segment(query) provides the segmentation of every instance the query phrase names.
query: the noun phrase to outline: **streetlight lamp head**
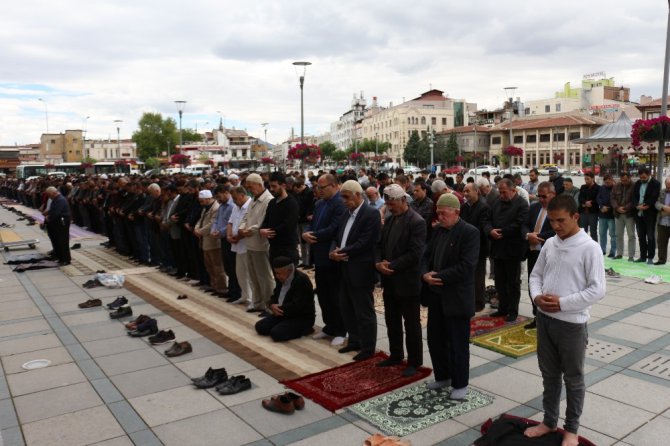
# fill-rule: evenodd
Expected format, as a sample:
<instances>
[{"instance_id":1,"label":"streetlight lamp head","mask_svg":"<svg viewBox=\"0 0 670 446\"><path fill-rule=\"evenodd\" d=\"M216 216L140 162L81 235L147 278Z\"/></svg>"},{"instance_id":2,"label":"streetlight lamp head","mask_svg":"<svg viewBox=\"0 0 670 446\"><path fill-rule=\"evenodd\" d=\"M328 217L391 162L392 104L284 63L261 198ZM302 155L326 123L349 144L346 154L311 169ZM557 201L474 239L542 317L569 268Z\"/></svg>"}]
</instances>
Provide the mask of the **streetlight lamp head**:
<instances>
[{"instance_id":1,"label":"streetlight lamp head","mask_svg":"<svg viewBox=\"0 0 670 446\"><path fill-rule=\"evenodd\" d=\"M292 65L301 66L306 66L311 65L311 62L303 61L297 61L292 63L294 64Z\"/></svg>"},{"instance_id":2,"label":"streetlight lamp head","mask_svg":"<svg viewBox=\"0 0 670 446\"><path fill-rule=\"evenodd\" d=\"M187 102L188 101L182 100L175 100L174 103L176 104L177 110L180 113L182 113Z\"/></svg>"}]
</instances>

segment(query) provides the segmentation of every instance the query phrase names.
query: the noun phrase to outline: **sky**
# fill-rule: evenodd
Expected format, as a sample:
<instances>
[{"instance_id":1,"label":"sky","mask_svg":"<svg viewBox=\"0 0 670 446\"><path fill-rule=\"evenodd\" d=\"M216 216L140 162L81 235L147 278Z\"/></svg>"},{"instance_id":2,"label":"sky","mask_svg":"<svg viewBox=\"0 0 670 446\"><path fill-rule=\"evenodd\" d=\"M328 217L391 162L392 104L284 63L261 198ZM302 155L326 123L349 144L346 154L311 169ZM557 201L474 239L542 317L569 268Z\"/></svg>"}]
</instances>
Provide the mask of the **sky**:
<instances>
[{"instance_id":1,"label":"sky","mask_svg":"<svg viewBox=\"0 0 670 446\"><path fill-rule=\"evenodd\" d=\"M668 5L665 0L556 1L504 0L385 0L381 1L321 0L255 0L247 2L227 0L27 0L2 2L0 22L0 145L38 143L43 132L57 133L69 129L85 129L87 139L115 139L118 125L121 138L130 138L144 112L159 112L179 120L174 100L184 100L183 128L212 129L223 119L226 127L244 129L256 137L264 137L262 123L267 123L267 140L275 145L300 132L300 87L293 61L309 61L304 82L305 134L321 134L349 108L354 94L362 93L369 103L374 95L382 107L412 99L434 87L450 97L476 103L479 108L497 109L506 98L504 87L515 86L522 101L552 97L567 81L578 87L584 74L603 71L631 90L631 99L637 101L642 94L661 97Z\"/></svg>"}]
</instances>

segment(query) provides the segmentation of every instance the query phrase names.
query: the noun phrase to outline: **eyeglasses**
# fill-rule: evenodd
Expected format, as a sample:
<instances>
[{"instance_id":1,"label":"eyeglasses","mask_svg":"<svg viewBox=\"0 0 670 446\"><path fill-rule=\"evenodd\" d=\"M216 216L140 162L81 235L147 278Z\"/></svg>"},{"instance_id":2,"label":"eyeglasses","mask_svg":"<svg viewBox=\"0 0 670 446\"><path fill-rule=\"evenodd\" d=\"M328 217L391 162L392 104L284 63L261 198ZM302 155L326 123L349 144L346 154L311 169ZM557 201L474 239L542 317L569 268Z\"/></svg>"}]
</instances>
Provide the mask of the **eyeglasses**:
<instances>
[{"instance_id":1,"label":"eyeglasses","mask_svg":"<svg viewBox=\"0 0 670 446\"><path fill-rule=\"evenodd\" d=\"M548 195L536 195L539 197L537 198L544 199L548 198Z\"/></svg>"}]
</instances>

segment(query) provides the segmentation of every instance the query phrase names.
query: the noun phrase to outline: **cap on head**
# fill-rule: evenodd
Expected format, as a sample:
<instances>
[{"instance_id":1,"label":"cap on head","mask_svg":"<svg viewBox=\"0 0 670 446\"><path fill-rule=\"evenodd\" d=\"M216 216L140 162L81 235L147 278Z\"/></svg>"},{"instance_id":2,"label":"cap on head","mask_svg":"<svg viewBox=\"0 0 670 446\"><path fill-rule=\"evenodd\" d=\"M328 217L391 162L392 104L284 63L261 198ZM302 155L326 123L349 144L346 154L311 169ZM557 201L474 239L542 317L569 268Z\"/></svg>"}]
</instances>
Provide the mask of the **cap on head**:
<instances>
[{"instance_id":1,"label":"cap on head","mask_svg":"<svg viewBox=\"0 0 670 446\"><path fill-rule=\"evenodd\" d=\"M384 190L384 195L391 199L395 199L393 200L400 199L406 196L406 193L404 189L400 186L396 184L392 184L390 185L385 187Z\"/></svg>"},{"instance_id":2,"label":"cap on head","mask_svg":"<svg viewBox=\"0 0 670 446\"><path fill-rule=\"evenodd\" d=\"M292 260L289 258L284 256L280 256L272 260L272 267L277 269L279 268L283 268L293 264Z\"/></svg>"},{"instance_id":3,"label":"cap on head","mask_svg":"<svg viewBox=\"0 0 670 446\"><path fill-rule=\"evenodd\" d=\"M246 182L256 183L259 184L263 185L264 183L262 178L259 174L253 173L251 174L249 174L246 178Z\"/></svg>"},{"instance_id":4,"label":"cap on head","mask_svg":"<svg viewBox=\"0 0 670 446\"><path fill-rule=\"evenodd\" d=\"M211 191L207 189L200 191L198 196L200 200L201 199L209 199L213 197Z\"/></svg>"},{"instance_id":5,"label":"cap on head","mask_svg":"<svg viewBox=\"0 0 670 446\"><path fill-rule=\"evenodd\" d=\"M229 180L235 180L239 179L239 176L238 175L233 173L234 174L232 174L228 176Z\"/></svg>"},{"instance_id":6,"label":"cap on head","mask_svg":"<svg viewBox=\"0 0 670 446\"><path fill-rule=\"evenodd\" d=\"M455 209L460 209L460 203L458 199L454 194L450 193L442 194L437 202L437 207L447 207Z\"/></svg>"},{"instance_id":7,"label":"cap on head","mask_svg":"<svg viewBox=\"0 0 670 446\"><path fill-rule=\"evenodd\" d=\"M357 193L362 194L363 192L362 186L355 180L348 180L342 185L341 190L342 191L347 191L353 193Z\"/></svg>"}]
</instances>

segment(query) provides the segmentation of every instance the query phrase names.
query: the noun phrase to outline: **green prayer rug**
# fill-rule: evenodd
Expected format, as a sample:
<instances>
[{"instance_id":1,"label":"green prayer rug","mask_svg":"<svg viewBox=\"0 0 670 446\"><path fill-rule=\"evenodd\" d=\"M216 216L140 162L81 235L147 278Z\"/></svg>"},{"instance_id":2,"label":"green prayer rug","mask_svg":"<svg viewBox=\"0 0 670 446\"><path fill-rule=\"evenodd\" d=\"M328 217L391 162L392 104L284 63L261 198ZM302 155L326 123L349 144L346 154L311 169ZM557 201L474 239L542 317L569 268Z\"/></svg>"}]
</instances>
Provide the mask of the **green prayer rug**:
<instances>
[{"instance_id":1,"label":"green prayer rug","mask_svg":"<svg viewBox=\"0 0 670 446\"><path fill-rule=\"evenodd\" d=\"M517 358L535 352L537 349L536 329L525 329L524 324L514 326L505 328L479 336L471 338L472 343L481 347L501 353L507 356Z\"/></svg>"},{"instance_id":2,"label":"green prayer rug","mask_svg":"<svg viewBox=\"0 0 670 446\"><path fill-rule=\"evenodd\" d=\"M619 273L621 276L645 279L653 275L657 275L661 277L664 282L670 282L670 269L665 265L650 265L643 263L630 262L625 258L616 260L611 258L605 257L604 261L605 269L613 268L615 272Z\"/></svg>"},{"instance_id":3,"label":"green prayer rug","mask_svg":"<svg viewBox=\"0 0 670 446\"><path fill-rule=\"evenodd\" d=\"M457 401L448 399L449 392L445 390L436 391L428 389L424 382L410 387L406 387L351 406L347 409L362 419L375 426L388 435L404 436L431 426L446 420L493 403L494 397L470 388L465 401Z\"/></svg>"}]
</instances>

